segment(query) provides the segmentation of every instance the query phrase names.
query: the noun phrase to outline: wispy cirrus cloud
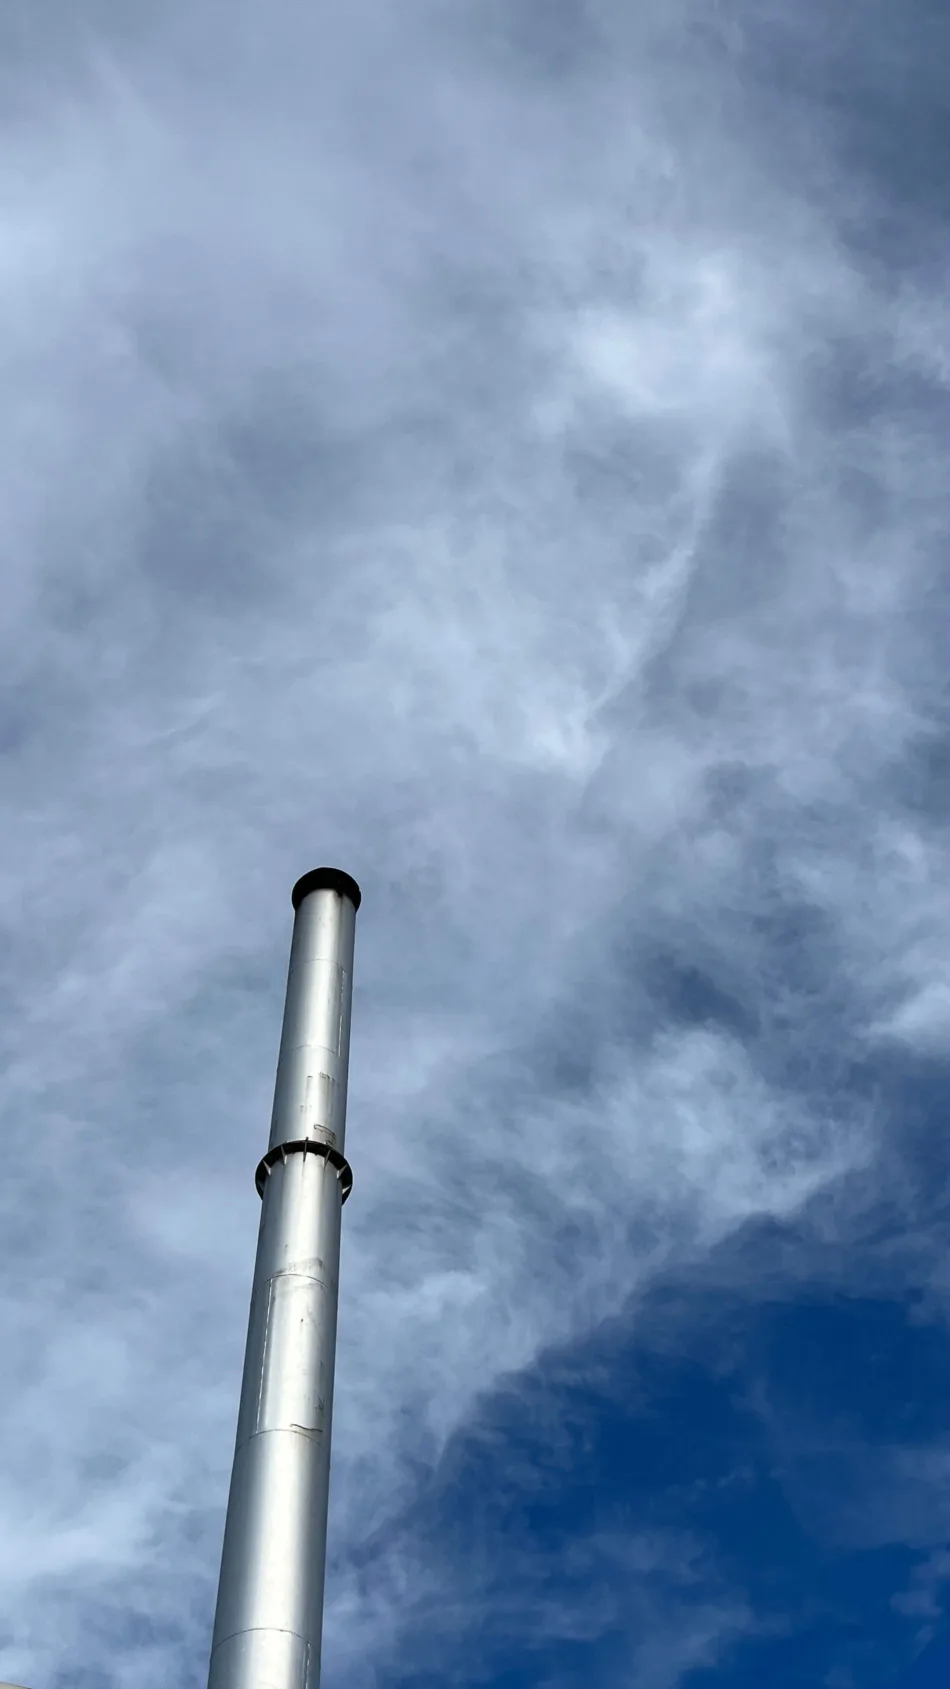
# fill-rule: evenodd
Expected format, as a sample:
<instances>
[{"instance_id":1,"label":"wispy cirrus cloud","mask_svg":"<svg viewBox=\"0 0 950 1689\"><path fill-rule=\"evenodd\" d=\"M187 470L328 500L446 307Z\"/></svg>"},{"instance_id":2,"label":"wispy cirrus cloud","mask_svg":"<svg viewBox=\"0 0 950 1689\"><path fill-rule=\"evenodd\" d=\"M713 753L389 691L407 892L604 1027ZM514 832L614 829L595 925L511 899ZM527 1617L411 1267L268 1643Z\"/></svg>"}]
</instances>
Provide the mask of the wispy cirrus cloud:
<instances>
[{"instance_id":1,"label":"wispy cirrus cloud","mask_svg":"<svg viewBox=\"0 0 950 1689\"><path fill-rule=\"evenodd\" d=\"M251 1175L268 1109L294 876L316 858L340 861L363 881L351 1117L357 1190L347 1216L327 1670L353 1684L395 1671L422 1614L443 1607L426 1659L441 1678L464 1675L460 1638L505 1605L496 1583L454 1589L436 1538L409 1551L402 1524L428 1472L487 1391L761 1215L787 1220L829 1191L849 1226L900 1155L881 1085L895 1048L942 1061L946 1020L941 645L947 316L932 272L898 276L877 230L885 186L837 144L848 128L822 95L826 44L811 8L790 46L783 19L671 9L471 7L349 8L345 17L208 2L196 8L21 11L7 60L0 255L5 604L3 963L6 1277L0 1319L13 1390L4 1406L4 1671L40 1685L200 1683L227 1474L255 1219ZM693 1603L636 1607L641 1681L673 1685L759 1622L743 1592L714 1570ZM608 1587L650 1588L631 1526ZM368 1585L359 1559L367 1539L382 1541ZM595 1553L577 1589L603 1582Z\"/></svg>"}]
</instances>

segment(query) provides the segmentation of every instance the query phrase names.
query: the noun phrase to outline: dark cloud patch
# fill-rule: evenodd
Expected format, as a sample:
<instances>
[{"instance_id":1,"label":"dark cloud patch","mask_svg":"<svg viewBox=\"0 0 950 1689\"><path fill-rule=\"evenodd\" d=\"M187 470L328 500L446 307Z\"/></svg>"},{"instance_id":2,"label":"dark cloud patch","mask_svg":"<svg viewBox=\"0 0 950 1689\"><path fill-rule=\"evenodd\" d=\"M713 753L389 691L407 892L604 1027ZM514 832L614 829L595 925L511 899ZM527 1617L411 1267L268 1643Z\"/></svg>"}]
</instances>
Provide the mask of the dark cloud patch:
<instances>
[{"instance_id":1,"label":"dark cloud patch","mask_svg":"<svg viewBox=\"0 0 950 1689\"><path fill-rule=\"evenodd\" d=\"M749 1037L755 1030L754 1010L731 995L715 978L684 958L660 954L642 961L642 983L646 994L661 1020L668 1017L676 1023L688 1025L716 1025L739 1037Z\"/></svg>"},{"instance_id":2,"label":"dark cloud patch","mask_svg":"<svg viewBox=\"0 0 950 1689\"><path fill-rule=\"evenodd\" d=\"M945 823L950 816L950 736L936 732L922 734L918 740L907 746L902 763L895 771L895 784L897 792L911 810L938 825Z\"/></svg>"},{"instance_id":3,"label":"dark cloud patch","mask_svg":"<svg viewBox=\"0 0 950 1689\"><path fill-rule=\"evenodd\" d=\"M769 66L777 84L814 109L822 123L824 137L838 152L842 163L872 197L864 203L866 235L877 257L899 269L925 257L945 207L945 184L937 164L945 137L946 112L939 69L948 51L948 27L944 10L932 0L918 0L897 14L883 2L861 8L846 1L820 11L805 8L794 15L773 13L766 24L752 24L759 65Z\"/></svg>"}]
</instances>

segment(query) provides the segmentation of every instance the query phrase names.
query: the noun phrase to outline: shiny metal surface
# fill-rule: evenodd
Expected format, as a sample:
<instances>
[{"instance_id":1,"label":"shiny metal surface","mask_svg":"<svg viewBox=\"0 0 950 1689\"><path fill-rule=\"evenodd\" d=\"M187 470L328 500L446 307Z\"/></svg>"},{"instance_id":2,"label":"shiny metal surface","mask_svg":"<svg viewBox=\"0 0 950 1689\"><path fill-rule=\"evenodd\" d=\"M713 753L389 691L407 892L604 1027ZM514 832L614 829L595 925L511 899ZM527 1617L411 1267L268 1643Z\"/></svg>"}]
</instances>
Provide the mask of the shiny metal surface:
<instances>
[{"instance_id":1,"label":"shiny metal surface","mask_svg":"<svg viewBox=\"0 0 950 1689\"><path fill-rule=\"evenodd\" d=\"M296 913L253 1287L235 1454L227 1514L208 1689L316 1689L319 1684L341 1217L346 1090L357 887L350 896L340 873L323 885L318 870L295 888Z\"/></svg>"},{"instance_id":2,"label":"shiny metal surface","mask_svg":"<svg viewBox=\"0 0 950 1689\"><path fill-rule=\"evenodd\" d=\"M284 1018L272 1116L269 1147L306 1137L322 1141L343 1152L344 1144L353 958L356 911L351 898L328 889L311 892L302 899L295 916Z\"/></svg>"}]
</instances>

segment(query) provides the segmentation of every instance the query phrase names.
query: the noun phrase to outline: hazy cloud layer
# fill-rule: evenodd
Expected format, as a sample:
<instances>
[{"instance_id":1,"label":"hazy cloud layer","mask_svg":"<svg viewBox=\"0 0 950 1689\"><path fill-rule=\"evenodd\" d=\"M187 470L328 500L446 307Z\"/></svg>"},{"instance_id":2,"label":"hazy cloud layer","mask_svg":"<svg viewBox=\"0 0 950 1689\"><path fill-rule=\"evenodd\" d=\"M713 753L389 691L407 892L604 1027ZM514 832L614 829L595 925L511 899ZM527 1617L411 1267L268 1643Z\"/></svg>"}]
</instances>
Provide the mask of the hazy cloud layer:
<instances>
[{"instance_id":1,"label":"hazy cloud layer","mask_svg":"<svg viewBox=\"0 0 950 1689\"><path fill-rule=\"evenodd\" d=\"M531 1368L548 1345L579 1343L669 1273L702 1278L745 1223L806 1217L811 1243L787 1275L835 1274L884 1201L892 1220L883 1278L913 1276L941 1306L941 1234L920 1214L914 1144L901 1133L905 1076L942 1073L950 1029L945 540L950 318L943 293L940 183L901 178L899 86L918 85L911 135L940 102L932 81L946 26L925 7L805 7L456 4L64 4L32 0L0 24L0 468L3 574L3 1214L0 1672L43 1689L154 1689L203 1682L256 1223L252 1173L267 1127L295 876L317 861L338 861L362 882L349 1135L357 1182L346 1225L327 1674L337 1684L394 1683L412 1669L463 1682L466 1628L499 1622L506 1592L453 1562L444 1525L412 1526L428 1476L500 1380ZM712 1561L686 1510L678 1523L576 1539L584 1621L554 1603L569 1638L632 1624L630 1648L602 1661L604 1682L671 1687L761 1624L744 1588ZM943 1498L917 1545L925 1559L900 1596L907 1614L935 1601L947 1524L947 1455L935 1444L925 1458L893 1451L889 1520L918 1485ZM554 1623L532 1579L528 1541L512 1626Z\"/></svg>"}]
</instances>

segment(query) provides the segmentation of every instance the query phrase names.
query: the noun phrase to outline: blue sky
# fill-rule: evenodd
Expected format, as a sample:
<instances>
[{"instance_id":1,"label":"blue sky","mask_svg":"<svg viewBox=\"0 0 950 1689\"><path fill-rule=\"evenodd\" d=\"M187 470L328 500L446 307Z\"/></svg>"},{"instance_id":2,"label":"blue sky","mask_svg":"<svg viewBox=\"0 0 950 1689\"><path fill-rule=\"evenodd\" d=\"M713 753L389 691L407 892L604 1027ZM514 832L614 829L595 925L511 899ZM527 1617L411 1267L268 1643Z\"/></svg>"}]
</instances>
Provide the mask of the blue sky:
<instances>
[{"instance_id":1,"label":"blue sky","mask_svg":"<svg viewBox=\"0 0 950 1689\"><path fill-rule=\"evenodd\" d=\"M950 1528L948 1149L950 978L947 494L950 387L946 70L950 24L936 3L619 0L358 0L317 10L299 0L11 0L0 19L0 479L2 499L0 978L4 1179L0 1193L0 1675L39 1689L201 1689L206 1668L257 1217L252 1174L266 1137L296 876L335 861L361 882L348 1141L356 1182L345 1228L324 1677L335 1689L567 1689L926 1688L948 1679Z\"/></svg>"}]
</instances>

